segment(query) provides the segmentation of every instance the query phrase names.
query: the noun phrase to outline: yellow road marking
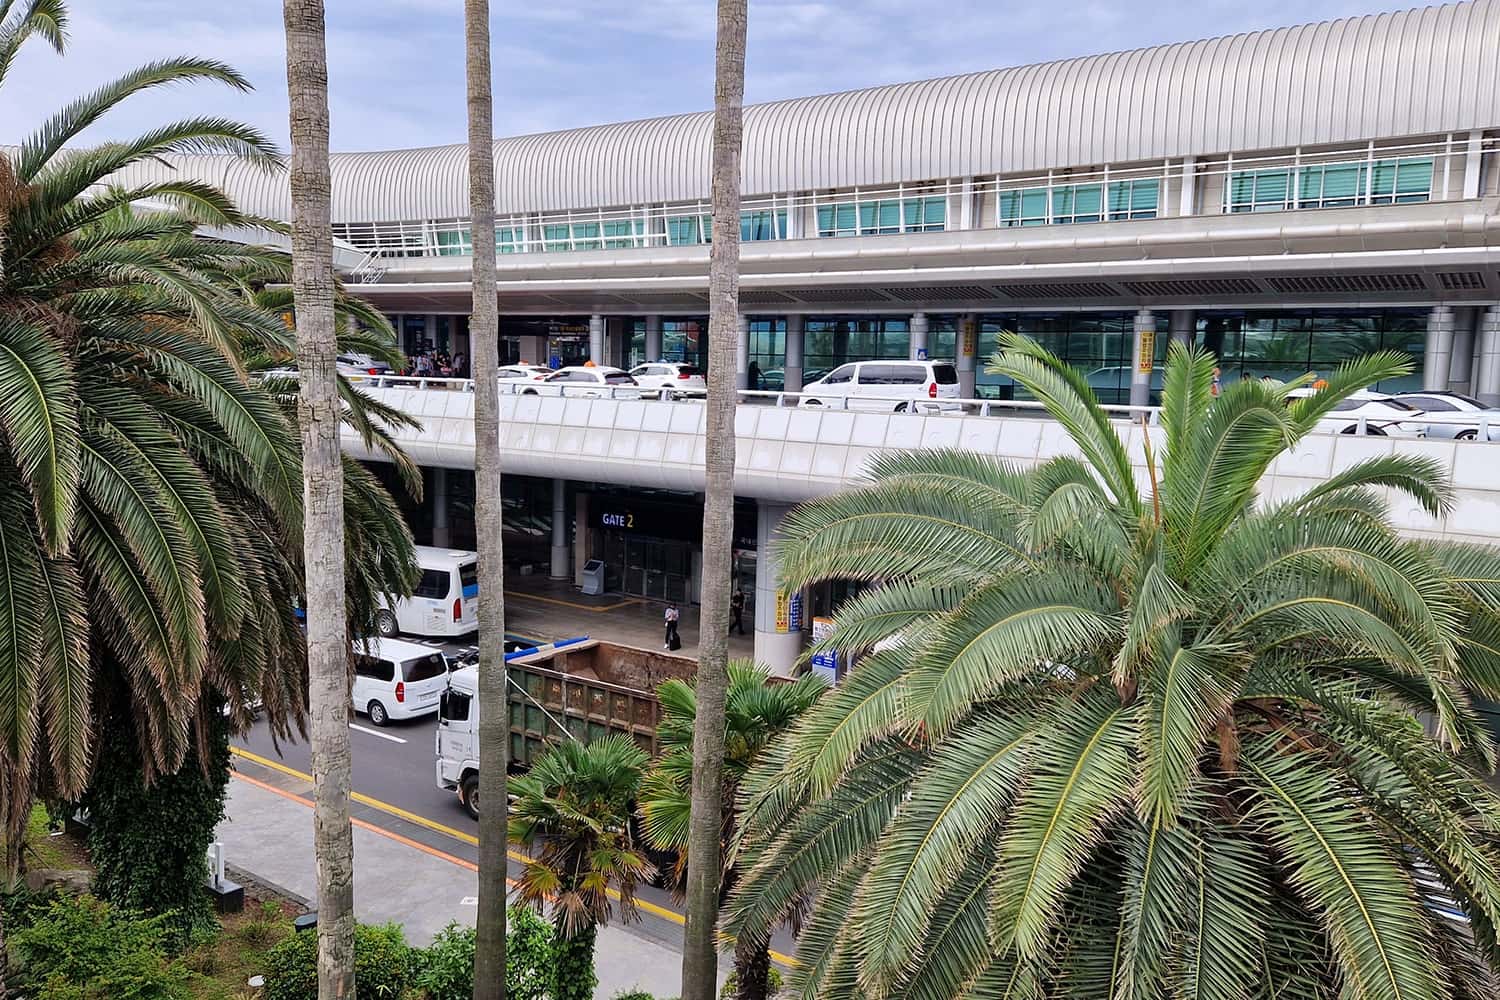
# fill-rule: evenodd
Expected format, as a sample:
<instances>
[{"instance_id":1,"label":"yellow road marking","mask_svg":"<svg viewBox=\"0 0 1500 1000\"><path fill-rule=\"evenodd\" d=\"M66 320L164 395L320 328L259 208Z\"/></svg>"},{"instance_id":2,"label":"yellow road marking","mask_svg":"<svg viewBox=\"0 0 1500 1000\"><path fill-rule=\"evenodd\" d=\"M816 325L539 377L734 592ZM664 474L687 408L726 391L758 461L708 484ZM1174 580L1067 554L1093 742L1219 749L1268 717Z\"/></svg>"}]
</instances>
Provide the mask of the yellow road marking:
<instances>
[{"instance_id":1,"label":"yellow road marking","mask_svg":"<svg viewBox=\"0 0 1500 1000\"><path fill-rule=\"evenodd\" d=\"M473 846L478 846L478 838L463 831L445 825L396 806L357 792L351 792L352 800L419 826L450 837ZM259 765L309 783L314 782L311 775L237 746L230 746L231 753ZM685 918L681 913L638 898L635 905L641 910L660 917L680 926L685 925ZM772 959L783 966L791 967L798 964L794 958L772 950L770 954ZM532 860L527 854L507 849L507 858L520 864L527 864ZM312 806L309 801L241 775L251 782ZM452 858L437 852L436 856L451 860L463 867L473 868L472 863ZM372 830L388 834L394 839L422 847L399 836L372 826ZM610 897L618 900L620 895L614 890L607 890ZM435 853L432 849L422 848L429 853ZM354 821L358 826L364 821Z\"/></svg>"},{"instance_id":2,"label":"yellow road marking","mask_svg":"<svg viewBox=\"0 0 1500 1000\"><path fill-rule=\"evenodd\" d=\"M601 606L591 606L561 599L507 590L504 595L509 598L545 603L593 613L599 613L612 611L642 603L638 598L628 598L613 604Z\"/></svg>"}]
</instances>

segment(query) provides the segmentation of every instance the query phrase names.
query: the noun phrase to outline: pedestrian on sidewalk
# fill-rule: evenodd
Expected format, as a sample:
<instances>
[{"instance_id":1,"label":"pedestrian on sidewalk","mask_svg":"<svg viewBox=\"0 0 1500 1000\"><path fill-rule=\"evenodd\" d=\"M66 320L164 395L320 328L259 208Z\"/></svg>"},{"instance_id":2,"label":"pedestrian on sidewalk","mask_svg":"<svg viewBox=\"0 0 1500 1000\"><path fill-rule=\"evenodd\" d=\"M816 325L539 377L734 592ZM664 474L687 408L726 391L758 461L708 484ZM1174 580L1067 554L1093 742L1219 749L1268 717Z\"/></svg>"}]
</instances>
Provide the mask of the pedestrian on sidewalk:
<instances>
[{"instance_id":1,"label":"pedestrian on sidewalk","mask_svg":"<svg viewBox=\"0 0 1500 1000\"><path fill-rule=\"evenodd\" d=\"M742 619L745 603L745 597L742 589L736 587L731 599L731 609L732 619L729 629L729 634L733 634L737 630L741 636L746 635Z\"/></svg>"},{"instance_id":2,"label":"pedestrian on sidewalk","mask_svg":"<svg viewBox=\"0 0 1500 1000\"><path fill-rule=\"evenodd\" d=\"M678 622L681 615L675 602L669 602L665 610L664 617L665 629L664 648L670 650L680 649L681 641L678 632Z\"/></svg>"}]
</instances>

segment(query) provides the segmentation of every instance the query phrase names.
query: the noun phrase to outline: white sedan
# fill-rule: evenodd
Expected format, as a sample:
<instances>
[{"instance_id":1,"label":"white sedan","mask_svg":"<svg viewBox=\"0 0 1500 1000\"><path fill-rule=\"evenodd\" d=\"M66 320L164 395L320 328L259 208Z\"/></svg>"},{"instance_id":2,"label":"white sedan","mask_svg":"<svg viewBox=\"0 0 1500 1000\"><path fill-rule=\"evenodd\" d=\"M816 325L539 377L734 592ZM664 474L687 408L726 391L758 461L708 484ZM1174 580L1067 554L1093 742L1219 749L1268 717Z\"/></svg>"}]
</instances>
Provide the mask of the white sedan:
<instances>
[{"instance_id":1,"label":"white sedan","mask_svg":"<svg viewBox=\"0 0 1500 1000\"><path fill-rule=\"evenodd\" d=\"M1481 427L1485 432L1485 438L1490 441L1500 441L1500 408L1486 406L1474 398L1457 393L1443 391L1400 393L1395 398L1401 402L1423 410L1428 426L1428 437L1474 441L1480 437Z\"/></svg>"},{"instance_id":2,"label":"white sedan","mask_svg":"<svg viewBox=\"0 0 1500 1000\"><path fill-rule=\"evenodd\" d=\"M539 383L529 384L520 390L521 395L579 396L587 398L641 399L641 390L629 373L617 368L606 366L571 366L559 369Z\"/></svg>"},{"instance_id":3,"label":"white sedan","mask_svg":"<svg viewBox=\"0 0 1500 1000\"><path fill-rule=\"evenodd\" d=\"M545 366L521 364L501 366L498 373L500 383L521 383L542 381L553 374L553 370Z\"/></svg>"},{"instance_id":4,"label":"white sedan","mask_svg":"<svg viewBox=\"0 0 1500 1000\"><path fill-rule=\"evenodd\" d=\"M695 365L670 362L655 362L638 365L629 373L644 390L655 390L665 398L693 395L705 395L707 391L705 377Z\"/></svg>"},{"instance_id":5,"label":"white sedan","mask_svg":"<svg viewBox=\"0 0 1500 1000\"><path fill-rule=\"evenodd\" d=\"M1392 395L1360 389L1342 400L1318 422L1318 429L1326 433L1357 434L1414 438L1426 437L1428 432L1426 416L1423 411L1398 400ZM1313 395L1317 390L1302 387L1289 394L1289 400Z\"/></svg>"}]
</instances>

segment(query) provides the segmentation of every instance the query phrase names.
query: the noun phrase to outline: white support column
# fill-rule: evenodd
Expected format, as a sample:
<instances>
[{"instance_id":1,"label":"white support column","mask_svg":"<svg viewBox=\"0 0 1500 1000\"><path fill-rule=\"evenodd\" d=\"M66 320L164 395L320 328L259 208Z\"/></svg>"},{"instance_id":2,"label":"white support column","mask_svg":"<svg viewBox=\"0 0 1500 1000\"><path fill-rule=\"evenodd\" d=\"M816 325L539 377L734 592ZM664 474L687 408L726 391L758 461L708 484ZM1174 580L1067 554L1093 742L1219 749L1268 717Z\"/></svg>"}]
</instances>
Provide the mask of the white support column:
<instances>
[{"instance_id":1,"label":"white support column","mask_svg":"<svg viewBox=\"0 0 1500 1000\"><path fill-rule=\"evenodd\" d=\"M1196 337L1196 313L1192 310L1183 310L1179 309L1171 312L1169 316L1170 337L1172 342L1181 343L1185 347L1192 347Z\"/></svg>"},{"instance_id":2,"label":"white support column","mask_svg":"<svg viewBox=\"0 0 1500 1000\"><path fill-rule=\"evenodd\" d=\"M786 316L786 352L784 370L784 389L788 392L797 392L802 389L805 351L805 334L804 317L799 314Z\"/></svg>"},{"instance_id":3,"label":"white support column","mask_svg":"<svg viewBox=\"0 0 1500 1000\"><path fill-rule=\"evenodd\" d=\"M433 471L431 492L433 509L432 546L443 548L450 546L450 533L448 503L447 469L437 466Z\"/></svg>"},{"instance_id":4,"label":"white support column","mask_svg":"<svg viewBox=\"0 0 1500 1000\"><path fill-rule=\"evenodd\" d=\"M735 387L742 390L748 388L749 356L749 317L741 313L738 317L737 330Z\"/></svg>"},{"instance_id":5,"label":"white support column","mask_svg":"<svg viewBox=\"0 0 1500 1000\"><path fill-rule=\"evenodd\" d=\"M1447 390L1454 344L1455 317L1452 307L1436 306L1429 313L1426 331L1422 386L1425 391L1442 391Z\"/></svg>"},{"instance_id":6,"label":"white support column","mask_svg":"<svg viewBox=\"0 0 1500 1000\"><path fill-rule=\"evenodd\" d=\"M1487 405L1500 405L1500 306L1490 306L1482 315L1476 330L1478 343L1479 363L1474 386L1474 396Z\"/></svg>"},{"instance_id":7,"label":"white support column","mask_svg":"<svg viewBox=\"0 0 1500 1000\"><path fill-rule=\"evenodd\" d=\"M1189 156L1184 158L1181 169L1178 216L1191 216L1197 213L1196 188L1197 169L1195 157Z\"/></svg>"},{"instance_id":8,"label":"white support column","mask_svg":"<svg viewBox=\"0 0 1500 1000\"><path fill-rule=\"evenodd\" d=\"M926 360L928 353L929 319L925 313L919 312L913 314L910 321L910 341L909 356L910 360Z\"/></svg>"},{"instance_id":9,"label":"white support column","mask_svg":"<svg viewBox=\"0 0 1500 1000\"><path fill-rule=\"evenodd\" d=\"M1483 130L1473 130L1469 134L1466 146L1464 162L1463 199L1470 200L1478 198L1482 173L1482 150ZM1445 162L1445 173L1448 166Z\"/></svg>"},{"instance_id":10,"label":"white support column","mask_svg":"<svg viewBox=\"0 0 1500 1000\"><path fill-rule=\"evenodd\" d=\"M1148 309L1142 309L1135 315L1129 402L1131 406L1147 406L1149 402L1155 342L1156 322L1154 314Z\"/></svg>"},{"instance_id":11,"label":"white support column","mask_svg":"<svg viewBox=\"0 0 1500 1000\"><path fill-rule=\"evenodd\" d=\"M803 630L806 621L794 620L793 611L798 611L800 619L806 616L805 604L800 595L785 594L779 590L779 562L775 559L773 546L777 532L791 506L758 501L757 518L757 548L754 645L754 659L779 676L790 676L803 647Z\"/></svg>"},{"instance_id":12,"label":"white support column","mask_svg":"<svg viewBox=\"0 0 1500 1000\"><path fill-rule=\"evenodd\" d=\"M424 316L424 336L426 341L433 349L437 349L438 345L437 334L437 315L429 313Z\"/></svg>"},{"instance_id":13,"label":"white support column","mask_svg":"<svg viewBox=\"0 0 1500 1000\"><path fill-rule=\"evenodd\" d=\"M646 362L660 361L662 354L662 320L660 315L647 315L645 322L645 344Z\"/></svg>"},{"instance_id":14,"label":"white support column","mask_svg":"<svg viewBox=\"0 0 1500 1000\"><path fill-rule=\"evenodd\" d=\"M957 331L956 356L956 365L961 398L974 398L976 393L977 377L977 346L978 324L977 317L973 314L965 314L960 318Z\"/></svg>"},{"instance_id":15,"label":"white support column","mask_svg":"<svg viewBox=\"0 0 1500 1000\"><path fill-rule=\"evenodd\" d=\"M1471 392L1476 321L1483 313L1483 309L1463 308L1455 311L1455 323L1447 386L1449 391L1467 394Z\"/></svg>"},{"instance_id":16,"label":"white support column","mask_svg":"<svg viewBox=\"0 0 1500 1000\"><path fill-rule=\"evenodd\" d=\"M589 358L597 365L606 365L605 346L605 321L603 315L595 314L590 316L589 325Z\"/></svg>"},{"instance_id":17,"label":"white support column","mask_svg":"<svg viewBox=\"0 0 1500 1000\"><path fill-rule=\"evenodd\" d=\"M557 580L566 579L572 576L573 566L568 542L567 505L567 481L562 479L553 480L550 577Z\"/></svg>"}]
</instances>

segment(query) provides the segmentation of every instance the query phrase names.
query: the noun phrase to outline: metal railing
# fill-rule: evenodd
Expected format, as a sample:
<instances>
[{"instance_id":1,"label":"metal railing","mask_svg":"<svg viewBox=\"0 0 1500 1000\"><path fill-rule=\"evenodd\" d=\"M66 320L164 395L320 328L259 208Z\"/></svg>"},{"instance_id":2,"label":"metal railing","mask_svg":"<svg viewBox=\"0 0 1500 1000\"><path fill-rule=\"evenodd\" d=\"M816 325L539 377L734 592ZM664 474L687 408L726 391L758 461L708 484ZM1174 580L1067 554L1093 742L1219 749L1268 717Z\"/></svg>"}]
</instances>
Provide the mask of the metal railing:
<instances>
[{"instance_id":1,"label":"metal railing","mask_svg":"<svg viewBox=\"0 0 1500 1000\"><path fill-rule=\"evenodd\" d=\"M869 394L826 396L800 391L770 390L736 390L741 403L778 408L815 408L839 412L868 412L930 416L1014 416L1047 418L1045 404L1030 400L1001 400L976 397L940 398ZM1352 417L1346 425L1337 413L1326 416L1314 433L1388 436L1383 427L1414 424L1426 426L1429 440L1500 441L1500 413L1481 412L1472 419L1430 420L1425 414L1373 421L1367 416ZM501 382L501 395L646 401L680 405L704 402L705 392L680 389L522 381ZM361 385L385 388L409 388L438 391L473 392L473 379L385 375L358 376ZM1101 408L1120 423L1139 423L1143 417L1148 426L1159 426L1161 407L1101 403ZM1400 428L1395 434L1404 437L1422 436Z\"/></svg>"}]
</instances>

